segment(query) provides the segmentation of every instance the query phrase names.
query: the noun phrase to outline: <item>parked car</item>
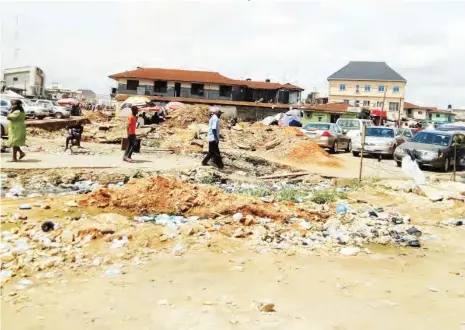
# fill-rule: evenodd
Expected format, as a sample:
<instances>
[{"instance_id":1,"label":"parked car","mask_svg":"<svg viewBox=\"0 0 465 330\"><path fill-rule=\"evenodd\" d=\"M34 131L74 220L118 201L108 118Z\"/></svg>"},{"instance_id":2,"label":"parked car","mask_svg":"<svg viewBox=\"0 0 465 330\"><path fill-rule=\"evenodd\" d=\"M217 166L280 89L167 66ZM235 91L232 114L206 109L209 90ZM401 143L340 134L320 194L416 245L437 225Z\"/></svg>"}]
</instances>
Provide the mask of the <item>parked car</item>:
<instances>
[{"instance_id":1,"label":"parked car","mask_svg":"<svg viewBox=\"0 0 465 330\"><path fill-rule=\"evenodd\" d=\"M8 135L8 120L6 116L1 115L0 117L0 121L1 137L3 137Z\"/></svg>"},{"instance_id":2,"label":"parked car","mask_svg":"<svg viewBox=\"0 0 465 330\"><path fill-rule=\"evenodd\" d=\"M373 127L374 125L372 121L367 119L361 119L343 118L339 118L336 123L336 124L344 130L347 130L347 136L352 139L358 136L361 136L363 126L369 127Z\"/></svg>"},{"instance_id":3,"label":"parked car","mask_svg":"<svg viewBox=\"0 0 465 330\"><path fill-rule=\"evenodd\" d=\"M31 118L43 119L48 116L50 116L50 111L40 105L37 105L32 101L28 99L21 99L23 107L25 111L26 115L26 117Z\"/></svg>"},{"instance_id":4,"label":"parked car","mask_svg":"<svg viewBox=\"0 0 465 330\"><path fill-rule=\"evenodd\" d=\"M395 128L382 126L377 126L373 127L366 127L365 141L364 152L370 154L385 155L392 156L397 145L396 140L397 132ZM352 152L354 156L359 156L362 149L362 137L358 137L352 139Z\"/></svg>"},{"instance_id":5,"label":"parked car","mask_svg":"<svg viewBox=\"0 0 465 330\"><path fill-rule=\"evenodd\" d=\"M417 132L421 131L421 128L416 128L400 127L402 128L398 128L397 132L396 141L396 145L398 146L407 141L414 136Z\"/></svg>"},{"instance_id":6,"label":"parked car","mask_svg":"<svg viewBox=\"0 0 465 330\"><path fill-rule=\"evenodd\" d=\"M11 103L8 101L10 100L2 99L0 101L0 110L1 116L7 116L9 112Z\"/></svg>"},{"instance_id":7,"label":"parked car","mask_svg":"<svg viewBox=\"0 0 465 330\"><path fill-rule=\"evenodd\" d=\"M445 124L437 127L436 130L441 131L465 131L465 126L461 125L453 124Z\"/></svg>"},{"instance_id":8,"label":"parked car","mask_svg":"<svg viewBox=\"0 0 465 330\"><path fill-rule=\"evenodd\" d=\"M337 125L332 123L323 123L320 122L316 123L312 123L308 124L300 130L310 139L317 143L320 147L325 148L329 148L331 152L335 153L339 150L344 150L348 152L351 150L351 139L347 136L347 132Z\"/></svg>"},{"instance_id":9,"label":"parked car","mask_svg":"<svg viewBox=\"0 0 465 330\"><path fill-rule=\"evenodd\" d=\"M61 119L59 118L69 118L71 114L69 110L65 107L64 106L60 106L56 101L48 100L37 100L34 102L38 105L41 105L45 107L49 111L51 116L54 117Z\"/></svg>"},{"instance_id":10,"label":"parked car","mask_svg":"<svg viewBox=\"0 0 465 330\"><path fill-rule=\"evenodd\" d=\"M394 159L399 167L401 166L402 160L407 154L406 150L413 152L415 151L421 157L417 161L420 166L431 167L447 171L454 162L460 166L465 166L465 132L449 131L427 130L423 130L414 135L411 140L403 144L397 148L394 154ZM454 151L455 148L454 143L457 148L457 158L454 157L455 152Z\"/></svg>"}]
</instances>

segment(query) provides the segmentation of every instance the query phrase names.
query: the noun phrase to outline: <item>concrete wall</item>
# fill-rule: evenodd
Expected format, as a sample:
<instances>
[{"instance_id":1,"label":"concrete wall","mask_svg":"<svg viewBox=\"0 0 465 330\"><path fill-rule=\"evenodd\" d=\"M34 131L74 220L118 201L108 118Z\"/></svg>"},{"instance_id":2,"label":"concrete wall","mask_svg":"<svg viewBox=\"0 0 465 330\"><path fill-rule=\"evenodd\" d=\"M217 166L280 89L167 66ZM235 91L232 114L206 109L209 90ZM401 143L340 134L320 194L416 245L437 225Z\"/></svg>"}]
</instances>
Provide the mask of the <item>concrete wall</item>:
<instances>
[{"instance_id":1,"label":"concrete wall","mask_svg":"<svg viewBox=\"0 0 465 330\"><path fill-rule=\"evenodd\" d=\"M299 100L299 91L290 91L289 94L289 102L290 104L294 104L298 102Z\"/></svg>"},{"instance_id":2,"label":"concrete wall","mask_svg":"<svg viewBox=\"0 0 465 330\"><path fill-rule=\"evenodd\" d=\"M275 115L279 113L284 113L289 110L285 109L280 109L264 108L254 107L238 106L237 109L237 117L239 121L253 121L251 122L259 121L263 120L266 117Z\"/></svg>"}]
</instances>

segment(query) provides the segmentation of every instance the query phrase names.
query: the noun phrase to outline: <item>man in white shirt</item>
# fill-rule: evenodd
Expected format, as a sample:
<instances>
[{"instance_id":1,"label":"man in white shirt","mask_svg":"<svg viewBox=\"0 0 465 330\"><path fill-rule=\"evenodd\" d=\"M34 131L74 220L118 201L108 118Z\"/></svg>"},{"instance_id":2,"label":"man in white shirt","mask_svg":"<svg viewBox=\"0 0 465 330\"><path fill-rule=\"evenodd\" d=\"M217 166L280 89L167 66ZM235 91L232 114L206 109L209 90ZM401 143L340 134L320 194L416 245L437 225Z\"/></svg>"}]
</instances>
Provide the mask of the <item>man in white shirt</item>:
<instances>
[{"instance_id":1,"label":"man in white shirt","mask_svg":"<svg viewBox=\"0 0 465 330\"><path fill-rule=\"evenodd\" d=\"M209 145L209 149L207 154L205 158L203 159L202 164L203 166L207 166L210 159L212 159L219 169L223 169L224 166L222 160L219 148L220 128L220 119L222 112L218 108L213 108L209 111L211 112L211 117L209 121L208 133L207 138Z\"/></svg>"}]
</instances>

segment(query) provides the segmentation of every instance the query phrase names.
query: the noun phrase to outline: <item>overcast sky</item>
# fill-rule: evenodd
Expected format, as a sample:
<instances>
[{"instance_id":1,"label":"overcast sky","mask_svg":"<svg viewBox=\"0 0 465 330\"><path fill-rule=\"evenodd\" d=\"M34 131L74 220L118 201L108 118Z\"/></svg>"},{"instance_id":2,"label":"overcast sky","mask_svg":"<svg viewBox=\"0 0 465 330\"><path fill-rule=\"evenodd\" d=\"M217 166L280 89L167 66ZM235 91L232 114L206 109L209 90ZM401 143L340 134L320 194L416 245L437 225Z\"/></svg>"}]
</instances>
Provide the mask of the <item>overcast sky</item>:
<instances>
[{"instance_id":1,"label":"overcast sky","mask_svg":"<svg viewBox=\"0 0 465 330\"><path fill-rule=\"evenodd\" d=\"M69 89L86 88L102 94L108 94L110 87L116 85L107 75L142 66L149 67L193 69L217 71L231 78L248 78L292 83L306 88L306 93L316 90L327 95L327 77L352 60L386 61L391 67L407 79L406 100L416 104L436 106L444 108L450 103L456 108L465 108L465 2L384 2L379 3L357 2L301 2L253 1L199 2L113 3L0 3L1 33L1 64L3 68L26 65L37 65L45 71L47 85L56 82ZM16 38L16 16L18 20L18 33ZM20 49L15 60L15 48Z\"/></svg>"}]
</instances>

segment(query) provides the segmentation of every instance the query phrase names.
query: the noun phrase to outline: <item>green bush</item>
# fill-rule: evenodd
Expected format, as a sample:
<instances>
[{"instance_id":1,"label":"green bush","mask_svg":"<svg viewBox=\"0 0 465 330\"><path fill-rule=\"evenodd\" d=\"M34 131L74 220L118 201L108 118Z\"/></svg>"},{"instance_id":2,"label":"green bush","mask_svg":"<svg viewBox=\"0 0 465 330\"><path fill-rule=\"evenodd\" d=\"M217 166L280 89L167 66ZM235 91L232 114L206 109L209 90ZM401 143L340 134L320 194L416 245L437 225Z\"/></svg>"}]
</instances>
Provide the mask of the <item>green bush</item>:
<instances>
[{"instance_id":1,"label":"green bush","mask_svg":"<svg viewBox=\"0 0 465 330\"><path fill-rule=\"evenodd\" d=\"M293 201L293 202L297 201L297 197L302 197L301 198L305 196L304 192L298 189L294 188L284 188L280 190L279 189L277 196L277 200L280 201Z\"/></svg>"}]
</instances>

